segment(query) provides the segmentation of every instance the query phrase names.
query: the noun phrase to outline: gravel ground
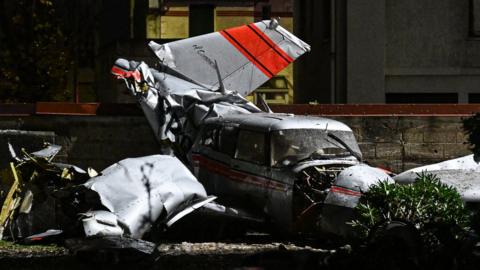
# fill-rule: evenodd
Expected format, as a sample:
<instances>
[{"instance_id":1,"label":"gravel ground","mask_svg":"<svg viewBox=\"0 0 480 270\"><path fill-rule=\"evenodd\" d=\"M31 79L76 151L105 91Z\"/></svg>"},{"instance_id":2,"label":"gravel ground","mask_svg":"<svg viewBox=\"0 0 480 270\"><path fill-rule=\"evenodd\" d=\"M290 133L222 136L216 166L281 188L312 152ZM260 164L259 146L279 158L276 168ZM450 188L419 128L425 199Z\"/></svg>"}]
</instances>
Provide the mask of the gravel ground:
<instances>
[{"instance_id":1,"label":"gravel ground","mask_svg":"<svg viewBox=\"0 0 480 270\"><path fill-rule=\"evenodd\" d=\"M317 268L328 257L333 255L337 251L297 245L287 242L253 243L247 242L235 242L231 243L221 242L204 242L194 243L188 242L172 243L163 243L158 246L158 254L153 258L146 258L140 261L113 263L109 261L100 262L91 258L79 258L70 254L65 248L56 246L26 246L13 244L8 242L0 241L0 269L66 269L73 270L91 267L102 269L121 269L136 267L140 264L143 269L263 269L294 269Z\"/></svg>"},{"instance_id":2,"label":"gravel ground","mask_svg":"<svg viewBox=\"0 0 480 270\"><path fill-rule=\"evenodd\" d=\"M128 260L122 255L114 260L110 257L95 256L79 257L72 255L65 248L56 246L24 246L0 241L0 269L67 269L71 270L100 269L150 269L155 270L174 269L179 270L202 269L231 269L235 270L252 269L317 269L321 270L366 269L423 269L417 265L409 264L402 255L392 258L400 260L392 260L389 256L379 257L364 249L353 250L349 245L342 246L335 249L325 249L310 245L267 239L246 239L245 241L225 242L169 242L161 243L158 247L158 252L152 257L144 257L134 260ZM480 261L476 259L460 268L443 263L441 256L434 269L477 269Z\"/></svg>"},{"instance_id":3,"label":"gravel ground","mask_svg":"<svg viewBox=\"0 0 480 270\"><path fill-rule=\"evenodd\" d=\"M281 251L292 252L308 251L309 252L323 254L328 254L335 251L333 250L328 250L310 247L311 246L300 246L290 243L270 243L266 244L244 243L229 243L215 242L195 243L183 242L181 243L168 243L160 244L158 248L159 252L162 256L171 255L215 255L238 254L243 254L248 255L263 252Z\"/></svg>"}]
</instances>

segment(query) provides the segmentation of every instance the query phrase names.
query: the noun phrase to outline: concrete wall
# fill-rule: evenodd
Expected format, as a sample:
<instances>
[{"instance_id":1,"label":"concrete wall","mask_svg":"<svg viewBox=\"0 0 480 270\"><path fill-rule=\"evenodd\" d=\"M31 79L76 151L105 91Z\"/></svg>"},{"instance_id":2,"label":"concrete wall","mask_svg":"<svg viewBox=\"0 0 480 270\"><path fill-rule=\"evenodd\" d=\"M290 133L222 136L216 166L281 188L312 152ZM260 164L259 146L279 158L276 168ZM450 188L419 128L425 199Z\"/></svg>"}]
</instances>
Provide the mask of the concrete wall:
<instances>
[{"instance_id":1,"label":"concrete wall","mask_svg":"<svg viewBox=\"0 0 480 270\"><path fill-rule=\"evenodd\" d=\"M385 101L384 86L384 71L385 55L384 51L385 45L385 29L384 25L386 20L384 0L366 0L362 1L347 1L347 36L346 40L347 44L347 59L346 63L347 69L346 76L347 98L346 103L382 103Z\"/></svg>"},{"instance_id":2,"label":"concrete wall","mask_svg":"<svg viewBox=\"0 0 480 270\"><path fill-rule=\"evenodd\" d=\"M85 168L89 166L101 170L111 164L124 158L148 155L159 153L159 146L143 116L32 116L28 117L0 117L0 153L4 162L7 156L6 141L10 140L17 148L24 147L29 151L41 148L43 140L62 145L64 150L58 155L59 161L71 163ZM398 172L414 167L464 155L469 154L466 138L462 130L461 117L356 117L331 117L344 122L354 130L365 159L374 165L386 167ZM35 131L29 134L1 130L14 130Z\"/></svg>"},{"instance_id":3,"label":"concrete wall","mask_svg":"<svg viewBox=\"0 0 480 270\"><path fill-rule=\"evenodd\" d=\"M57 161L74 164L83 168L92 167L97 170L101 170L117 161L129 157L136 157L159 153L159 147L148 124L143 116L130 116L126 117L106 116L31 116L27 117L0 117L0 130L10 129L33 131L20 137L13 132L0 132L1 161L5 162L6 146L5 142L9 140L15 145L18 151L20 147L25 147L27 151L40 150L44 141L62 145L64 149L59 153Z\"/></svg>"},{"instance_id":4,"label":"concrete wall","mask_svg":"<svg viewBox=\"0 0 480 270\"><path fill-rule=\"evenodd\" d=\"M419 117L393 116L391 117L331 117L343 122L351 127L355 134L365 159L372 164L389 168L395 172L400 172L412 168L427 164L435 163L444 160L471 154L468 148L467 138L463 131L462 126L461 117Z\"/></svg>"}]
</instances>

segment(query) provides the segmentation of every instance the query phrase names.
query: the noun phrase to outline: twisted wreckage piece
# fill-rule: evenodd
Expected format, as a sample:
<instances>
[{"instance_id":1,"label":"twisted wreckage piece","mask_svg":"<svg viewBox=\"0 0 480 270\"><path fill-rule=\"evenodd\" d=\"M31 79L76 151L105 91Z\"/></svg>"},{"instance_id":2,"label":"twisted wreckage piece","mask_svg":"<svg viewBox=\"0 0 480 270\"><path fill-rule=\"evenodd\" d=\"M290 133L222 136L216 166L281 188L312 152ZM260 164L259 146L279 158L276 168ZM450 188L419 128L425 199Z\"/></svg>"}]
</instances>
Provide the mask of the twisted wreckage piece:
<instances>
[{"instance_id":1,"label":"twisted wreckage piece","mask_svg":"<svg viewBox=\"0 0 480 270\"><path fill-rule=\"evenodd\" d=\"M155 155L137 158L128 158L110 166L98 174L90 168L87 172L73 165L55 163L51 161L61 147L49 144L44 150L32 153L24 152L21 158L17 156L2 173L0 189L3 193L0 198L3 205L0 214L0 230L4 239L21 240L28 243L42 241L61 234L65 237L74 237L123 236L140 240L153 224L164 224L169 227L183 216L214 200L214 196L207 196L204 188L181 162L173 156Z\"/></svg>"}]
</instances>

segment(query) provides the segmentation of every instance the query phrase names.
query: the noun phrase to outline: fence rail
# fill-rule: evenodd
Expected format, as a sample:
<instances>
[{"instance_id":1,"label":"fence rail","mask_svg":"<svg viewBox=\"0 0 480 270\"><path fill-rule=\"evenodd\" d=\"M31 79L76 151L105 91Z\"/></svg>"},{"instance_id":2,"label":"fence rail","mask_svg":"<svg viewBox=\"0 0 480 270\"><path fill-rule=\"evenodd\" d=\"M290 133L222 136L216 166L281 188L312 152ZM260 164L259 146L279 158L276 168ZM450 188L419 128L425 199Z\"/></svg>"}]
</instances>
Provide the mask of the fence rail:
<instances>
[{"instance_id":1,"label":"fence rail","mask_svg":"<svg viewBox=\"0 0 480 270\"><path fill-rule=\"evenodd\" d=\"M338 116L468 116L480 111L480 104L317 104L313 105L307 104L296 104L292 105L271 105L273 112L292 113L302 115L308 114L313 115ZM56 102L39 102L32 104L0 104L0 116L52 115L142 115L141 110L137 104L129 103L122 104L118 103L78 103Z\"/></svg>"}]
</instances>

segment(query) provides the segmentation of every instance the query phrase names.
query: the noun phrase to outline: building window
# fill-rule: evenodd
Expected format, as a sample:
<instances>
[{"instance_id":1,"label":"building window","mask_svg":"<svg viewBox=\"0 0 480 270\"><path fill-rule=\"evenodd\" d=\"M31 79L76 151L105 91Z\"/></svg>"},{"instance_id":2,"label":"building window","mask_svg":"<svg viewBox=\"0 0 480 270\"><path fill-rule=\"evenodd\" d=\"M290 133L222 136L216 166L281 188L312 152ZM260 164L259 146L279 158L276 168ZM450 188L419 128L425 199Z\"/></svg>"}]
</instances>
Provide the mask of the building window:
<instances>
[{"instance_id":1,"label":"building window","mask_svg":"<svg viewBox=\"0 0 480 270\"><path fill-rule=\"evenodd\" d=\"M262 20L269 20L271 17L271 5L266 5L262 6Z\"/></svg>"},{"instance_id":2,"label":"building window","mask_svg":"<svg viewBox=\"0 0 480 270\"><path fill-rule=\"evenodd\" d=\"M476 104L480 103L480 93L470 93L468 96L468 102L471 103L476 103Z\"/></svg>"},{"instance_id":3,"label":"building window","mask_svg":"<svg viewBox=\"0 0 480 270\"><path fill-rule=\"evenodd\" d=\"M458 93L386 93L386 103L389 104L433 104L438 103L445 104L458 103Z\"/></svg>"},{"instance_id":4,"label":"building window","mask_svg":"<svg viewBox=\"0 0 480 270\"><path fill-rule=\"evenodd\" d=\"M480 0L470 0L470 36L473 37L480 37Z\"/></svg>"}]
</instances>

